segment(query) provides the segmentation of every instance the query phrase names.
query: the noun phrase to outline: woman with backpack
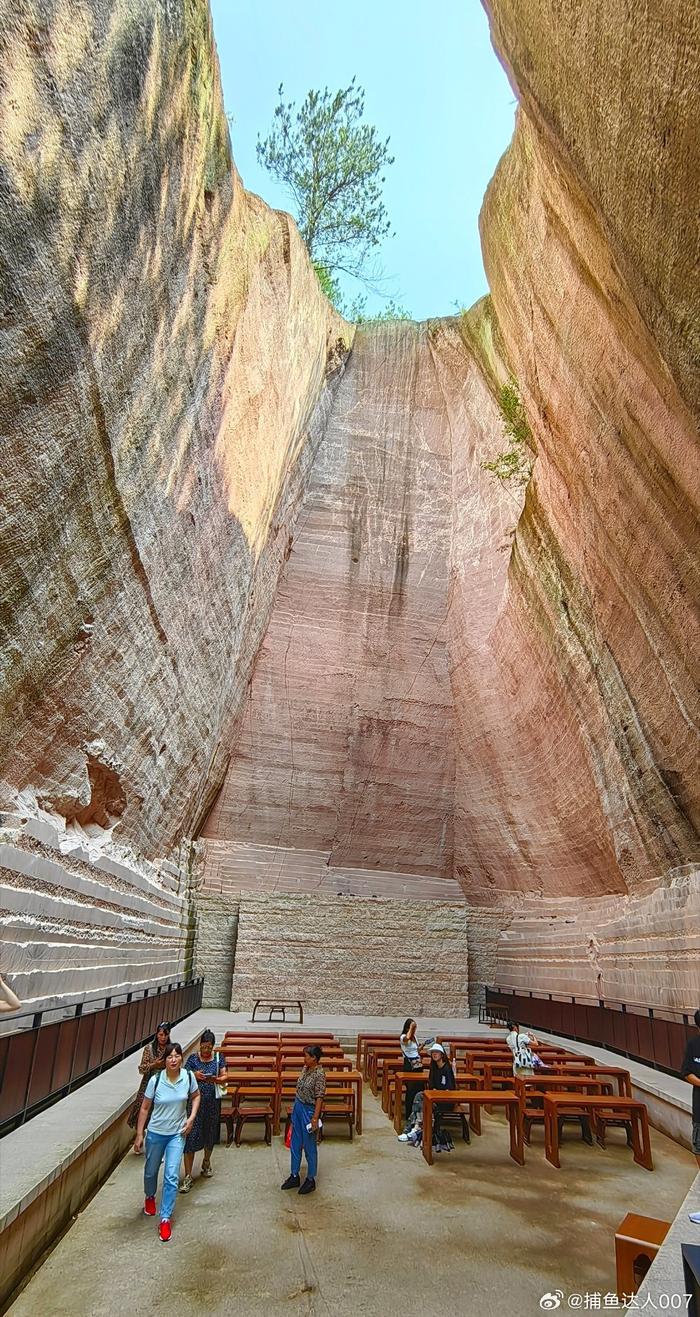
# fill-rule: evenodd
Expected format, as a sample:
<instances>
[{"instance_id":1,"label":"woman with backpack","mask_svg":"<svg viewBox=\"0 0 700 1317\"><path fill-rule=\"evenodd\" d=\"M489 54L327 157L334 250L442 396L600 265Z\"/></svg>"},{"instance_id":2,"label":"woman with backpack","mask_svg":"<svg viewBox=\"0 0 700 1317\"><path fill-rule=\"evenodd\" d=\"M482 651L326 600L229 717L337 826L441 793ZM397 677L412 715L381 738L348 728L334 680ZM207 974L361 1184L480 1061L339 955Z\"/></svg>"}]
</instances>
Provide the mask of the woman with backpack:
<instances>
[{"instance_id":1,"label":"woman with backpack","mask_svg":"<svg viewBox=\"0 0 700 1317\"><path fill-rule=\"evenodd\" d=\"M226 1084L226 1060L220 1052L214 1050L215 1036L211 1030L205 1030L201 1036L199 1050L188 1057L185 1068L193 1073L198 1084L201 1101L191 1130L187 1137L184 1153L185 1176L179 1191L186 1194L191 1189L194 1158L196 1153L203 1150L204 1154L200 1174L206 1178L212 1177L211 1158L213 1149L220 1141L221 1109L222 1091Z\"/></svg>"},{"instance_id":2,"label":"woman with backpack","mask_svg":"<svg viewBox=\"0 0 700 1317\"><path fill-rule=\"evenodd\" d=\"M531 1049L533 1045L538 1045L538 1041L534 1034L521 1028L518 1023L509 1020L506 1043L513 1055L513 1073L515 1077L527 1077L533 1075L537 1066L537 1060Z\"/></svg>"},{"instance_id":3,"label":"woman with backpack","mask_svg":"<svg viewBox=\"0 0 700 1317\"><path fill-rule=\"evenodd\" d=\"M179 1169L186 1138L191 1130L197 1115L201 1099L198 1085L193 1073L183 1068L183 1056L180 1044L172 1042L165 1047L163 1070L152 1076L147 1085L138 1118L137 1136L134 1145L134 1153L141 1153L145 1138L144 1191L144 1214L151 1217L156 1214L156 1192L160 1165L164 1160L164 1173L160 1215L159 1235L162 1242L169 1242L172 1232L171 1219L178 1191ZM190 1115L186 1111L191 1100Z\"/></svg>"}]
</instances>

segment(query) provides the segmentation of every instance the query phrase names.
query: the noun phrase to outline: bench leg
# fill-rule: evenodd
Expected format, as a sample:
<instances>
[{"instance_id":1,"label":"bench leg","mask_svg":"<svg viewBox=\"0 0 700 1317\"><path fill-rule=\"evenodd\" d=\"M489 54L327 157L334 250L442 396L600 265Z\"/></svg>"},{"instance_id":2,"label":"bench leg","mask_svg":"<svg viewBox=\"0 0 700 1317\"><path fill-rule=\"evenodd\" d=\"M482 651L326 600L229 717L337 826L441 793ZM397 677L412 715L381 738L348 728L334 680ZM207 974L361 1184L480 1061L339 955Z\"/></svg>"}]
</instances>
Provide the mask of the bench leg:
<instances>
[{"instance_id":1,"label":"bench leg","mask_svg":"<svg viewBox=\"0 0 700 1317\"><path fill-rule=\"evenodd\" d=\"M649 1171L653 1171L653 1164L650 1141L648 1117L646 1107L639 1112L632 1112L632 1133L635 1162L641 1165Z\"/></svg>"},{"instance_id":2,"label":"bench leg","mask_svg":"<svg viewBox=\"0 0 700 1317\"><path fill-rule=\"evenodd\" d=\"M545 1157L555 1168L560 1169L558 1130L558 1122L556 1116L546 1113L544 1121L545 1135Z\"/></svg>"},{"instance_id":3,"label":"bench leg","mask_svg":"<svg viewBox=\"0 0 700 1317\"><path fill-rule=\"evenodd\" d=\"M522 1137L522 1129L520 1119L519 1110L511 1105L507 1109L509 1123L510 1139L510 1156L520 1165L524 1165L524 1149Z\"/></svg>"}]
</instances>

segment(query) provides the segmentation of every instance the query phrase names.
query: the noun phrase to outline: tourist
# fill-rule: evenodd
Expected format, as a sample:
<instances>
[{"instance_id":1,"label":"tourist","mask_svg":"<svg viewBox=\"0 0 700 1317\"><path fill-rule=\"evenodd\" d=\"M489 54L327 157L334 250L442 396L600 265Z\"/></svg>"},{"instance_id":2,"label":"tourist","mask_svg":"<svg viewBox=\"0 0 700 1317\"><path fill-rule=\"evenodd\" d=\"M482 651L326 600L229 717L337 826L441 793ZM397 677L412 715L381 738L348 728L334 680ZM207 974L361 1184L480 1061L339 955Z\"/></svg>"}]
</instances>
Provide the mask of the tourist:
<instances>
[{"instance_id":1,"label":"tourist","mask_svg":"<svg viewBox=\"0 0 700 1317\"><path fill-rule=\"evenodd\" d=\"M422 1070L423 1065L419 1047L416 1041L417 1022L409 1017L405 1022L400 1037L400 1047L403 1057L403 1072L417 1071ZM415 1084L405 1084L405 1116L408 1121L415 1096L419 1090Z\"/></svg>"},{"instance_id":2,"label":"tourist","mask_svg":"<svg viewBox=\"0 0 700 1317\"><path fill-rule=\"evenodd\" d=\"M129 1112L127 1122L131 1128L136 1129L138 1122L138 1118L147 1084L152 1076L163 1070L165 1049L170 1041L170 1024L163 1022L158 1025L153 1039L145 1046L138 1069L141 1076L140 1086Z\"/></svg>"},{"instance_id":3,"label":"tourist","mask_svg":"<svg viewBox=\"0 0 700 1317\"><path fill-rule=\"evenodd\" d=\"M516 1078L525 1078L534 1076L535 1072L544 1069L551 1069L532 1050L533 1046L539 1046L539 1041L532 1032L524 1029L516 1022L509 1020L508 1025L509 1032L506 1039L507 1044L513 1055L513 1073ZM582 1138L588 1145L592 1145L593 1141L590 1119L587 1115L574 1118L579 1120ZM631 1136L627 1128L628 1143Z\"/></svg>"},{"instance_id":4,"label":"tourist","mask_svg":"<svg viewBox=\"0 0 700 1317\"><path fill-rule=\"evenodd\" d=\"M10 1012L18 1010L21 1006L21 1001L0 976L0 1012Z\"/></svg>"},{"instance_id":5,"label":"tourist","mask_svg":"<svg viewBox=\"0 0 700 1317\"><path fill-rule=\"evenodd\" d=\"M188 1057L185 1068L191 1071L198 1083L201 1101L191 1130L186 1141L184 1155L185 1176L179 1191L188 1193L192 1185L192 1174L195 1152L204 1151L200 1175L208 1179L212 1175L211 1158L213 1148L220 1143L221 1103L220 1086L226 1087L226 1060L219 1051L214 1051L215 1035L211 1030L205 1030L201 1036L199 1050Z\"/></svg>"},{"instance_id":6,"label":"tourist","mask_svg":"<svg viewBox=\"0 0 700 1317\"><path fill-rule=\"evenodd\" d=\"M159 1234L162 1242L169 1241L172 1233L171 1220L178 1190L179 1170L186 1138L193 1127L200 1105L200 1094L197 1082L192 1072L184 1069L182 1065L183 1056L180 1044L172 1042L165 1047L164 1069L153 1075L147 1085L139 1116L134 1152L141 1153L144 1143L144 1132L148 1123L145 1142L144 1187L144 1214L153 1217L156 1213L156 1193L159 1169L163 1159L165 1164L160 1216ZM191 1108L189 1116L186 1109L191 1098Z\"/></svg>"},{"instance_id":7,"label":"tourist","mask_svg":"<svg viewBox=\"0 0 700 1317\"><path fill-rule=\"evenodd\" d=\"M538 1045L538 1040L533 1033L523 1029L517 1022L509 1020L506 1042L513 1055L513 1073L515 1077L533 1076L537 1063L535 1056L531 1049L533 1045Z\"/></svg>"},{"instance_id":8,"label":"tourist","mask_svg":"<svg viewBox=\"0 0 700 1317\"><path fill-rule=\"evenodd\" d=\"M317 1135L323 1099L326 1089L326 1079L324 1069L319 1065L323 1050L317 1044L304 1049L304 1066L298 1081L291 1116L291 1174L280 1187L284 1190L298 1188L299 1194L307 1194L315 1191L318 1153L317 1146ZM307 1165L307 1177L300 1186L300 1174L302 1150L305 1154Z\"/></svg>"},{"instance_id":9,"label":"tourist","mask_svg":"<svg viewBox=\"0 0 700 1317\"><path fill-rule=\"evenodd\" d=\"M427 1084L428 1089L442 1091L454 1091L457 1086L454 1071L442 1044L434 1042L430 1050L430 1067ZM423 1091L419 1091L415 1096L406 1129L399 1137L399 1141L416 1146L420 1145L423 1135ZM451 1111L453 1106L447 1105L434 1108L432 1139L435 1151L452 1151L454 1146L451 1137L442 1126L440 1118L441 1111Z\"/></svg>"},{"instance_id":10,"label":"tourist","mask_svg":"<svg viewBox=\"0 0 700 1317\"><path fill-rule=\"evenodd\" d=\"M694 1022L698 1033L688 1041L680 1073L681 1077L691 1084L693 1088L692 1113L692 1148L700 1168L700 1009L694 1013ZM700 1224L700 1212L690 1213L690 1220L695 1224Z\"/></svg>"}]
</instances>

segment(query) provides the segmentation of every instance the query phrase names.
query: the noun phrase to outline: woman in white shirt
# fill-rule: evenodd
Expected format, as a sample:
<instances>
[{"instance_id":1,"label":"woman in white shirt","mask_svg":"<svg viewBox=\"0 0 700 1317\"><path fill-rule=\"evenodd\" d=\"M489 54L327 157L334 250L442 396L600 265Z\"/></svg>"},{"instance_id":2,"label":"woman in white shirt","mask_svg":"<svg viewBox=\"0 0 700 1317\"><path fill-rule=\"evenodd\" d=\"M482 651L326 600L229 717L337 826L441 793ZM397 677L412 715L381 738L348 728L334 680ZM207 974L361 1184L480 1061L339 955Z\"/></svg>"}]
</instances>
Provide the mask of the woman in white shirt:
<instances>
[{"instance_id":1,"label":"woman in white shirt","mask_svg":"<svg viewBox=\"0 0 700 1317\"><path fill-rule=\"evenodd\" d=\"M513 1055L513 1072L515 1077L528 1077L534 1074L536 1061L531 1049L533 1045L537 1045L538 1041L534 1034L521 1028L517 1022L508 1021L508 1027L509 1031L506 1038L506 1043Z\"/></svg>"},{"instance_id":2,"label":"woman in white shirt","mask_svg":"<svg viewBox=\"0 0 700 1317\"><path fill-rule=\"evenodd\" d=\"M144 1133L148 1121L148 1129L145 1135L144 1191L145 1195L144 1213L152 1217L156 1212L156 1191L160 1164L165 1161L159 1232L162 1243L169 1241L172 1233L171 1218L178 1192L179 1170L186 1138L192 1128L201 1100L198 1084L192 1072L182 1068L183 1055L181 1045L171 1042L165 1047L164 1058L165 1068L152 1076L147 1085L139 1114L134 1152L140 1153L144 1145ZM191 1098L191 1107L189 1117L186 1108Z\"/></svg>"},{"instance_id":3,"label":"woman in white shirt","mask_svg":"<svg viewBox=\"0 0 700 1317\"><path fill-rule=\"evenodd\" d=\"M417 1022L409 1017L405 1022L400 1037L400 1047L404 1058L403 1067L404 1072L415 1070L422 1070L422 1061L420 1055L420 1049L416 1041ZM405 1084L405 1115L407 1123L410 1117L414 1097L419 1090L416 1085Z\"/></svg>"}]
</instances>

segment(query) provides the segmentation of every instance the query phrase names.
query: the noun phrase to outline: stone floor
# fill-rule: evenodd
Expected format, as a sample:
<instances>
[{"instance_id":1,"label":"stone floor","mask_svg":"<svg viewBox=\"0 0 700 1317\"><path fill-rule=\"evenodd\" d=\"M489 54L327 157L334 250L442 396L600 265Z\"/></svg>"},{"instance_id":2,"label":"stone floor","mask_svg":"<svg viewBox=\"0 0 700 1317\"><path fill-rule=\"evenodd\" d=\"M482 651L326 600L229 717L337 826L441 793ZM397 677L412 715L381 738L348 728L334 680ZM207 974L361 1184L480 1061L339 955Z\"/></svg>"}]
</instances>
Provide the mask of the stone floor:
<instances>
[{"instance_id":1,"label":"stone floor","mask_svg":"<svg viewBox=\"0 0 700 1317\"><path fill-rule=\"evenodd\" d=\"M197 1180L189 1197L179 1197L171 1244L160 1245L154 1222L142 1215L142 1160L129 1154L73 1224L9 1310L13 1317L105 1317L162 1313L268 1315L297 1313L354 1317L445 1313L484 1317L540 1313L539 1298L549 1290L607 1293L615 1288L613 1231L628 1210L672 1220L693 1180L696 1168L691 1154L652 1129L655 1173L635 1167L620 1131L611 1131L608 1152L585 1146L571 1131L563 1140L561 1172L544 1161L541 1129L535 1129L524 1169L515 1165L507 1154L507 1128L501 1118L485 1116L483 1136L426 1166L419 1152L400 1144L380 1106L369 1093L365 1099L365 1134L351 1143L338 1132L321 1145L318 1193L306 1199L278 1190L288 1168L288 1155L279 1137L268 1150L261 1142L215 1152L213 1180Z\"/></svg>"}]
</instances>

